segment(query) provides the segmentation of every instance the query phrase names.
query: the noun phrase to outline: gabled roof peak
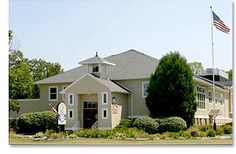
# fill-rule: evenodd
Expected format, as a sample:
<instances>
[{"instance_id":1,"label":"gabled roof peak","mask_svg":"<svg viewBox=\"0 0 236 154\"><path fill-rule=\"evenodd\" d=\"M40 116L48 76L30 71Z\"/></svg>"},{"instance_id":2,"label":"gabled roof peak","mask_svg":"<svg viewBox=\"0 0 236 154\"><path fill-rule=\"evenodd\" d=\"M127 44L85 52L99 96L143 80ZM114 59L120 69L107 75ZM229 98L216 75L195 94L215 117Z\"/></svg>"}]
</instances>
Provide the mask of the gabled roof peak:
<instances>
[{"instance_id":1,"label":"gabled roof peak","mask_svg":"<svg viewBox=\"0 0 236 154\"><path fill-rule=\"evenodd\" d=\"M90 58L86 60L80 62L78 63L82 65L91 64L103 64L110 65L114 66L115 64L111 62L110 62L107 60L99 57L97 51L95 57Z\"/></svg>"}]
</instances>

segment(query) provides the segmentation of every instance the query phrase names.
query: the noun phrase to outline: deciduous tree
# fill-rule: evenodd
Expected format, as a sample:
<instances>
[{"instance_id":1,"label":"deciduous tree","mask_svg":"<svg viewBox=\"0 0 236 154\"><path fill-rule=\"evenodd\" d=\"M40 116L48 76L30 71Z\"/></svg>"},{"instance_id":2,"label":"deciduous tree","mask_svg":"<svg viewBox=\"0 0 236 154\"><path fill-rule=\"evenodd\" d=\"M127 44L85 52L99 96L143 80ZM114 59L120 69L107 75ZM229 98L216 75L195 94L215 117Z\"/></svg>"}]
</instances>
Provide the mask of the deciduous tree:
<instances>
[{"instance_id":1,"label":"deciduous tree","mask_svg":"<svg viewBox=\"0 0 236 154\"><path fill-rule=\"evenodd\" d=\"M190 67L192 70L193 74L197 74L196 75L201 72L203 71L203 66L201 62L191 62L193 63L189 63Z\"/></svg>"},{"instance_id":2,"label":"deciduous tree","mask_svg":"<svg viewBox=\"0 0 236 154\"><path fill-rule=\"evenodd\" d=\"M31 72L33 79L34 82L57 74L63 72L63 70L60 64L58 63L46 62L45 60L41 59L31 59L33 60L29 60L28 63L30 67ZM32 97L35 98L39 98L39 89L38 85L34 85L33 89L33 93Z\"/></svg>"},{"instance_id":3,"label":"deciduous tree","mask_svg":"<svg viewBox=\"0 0 236 154\"><path fill-rule=\"evenodd\" d=\"M228 71L227 70L228 75L228 79L233 80L233 74L232 69Z\"/></svg>"}]
</instances>

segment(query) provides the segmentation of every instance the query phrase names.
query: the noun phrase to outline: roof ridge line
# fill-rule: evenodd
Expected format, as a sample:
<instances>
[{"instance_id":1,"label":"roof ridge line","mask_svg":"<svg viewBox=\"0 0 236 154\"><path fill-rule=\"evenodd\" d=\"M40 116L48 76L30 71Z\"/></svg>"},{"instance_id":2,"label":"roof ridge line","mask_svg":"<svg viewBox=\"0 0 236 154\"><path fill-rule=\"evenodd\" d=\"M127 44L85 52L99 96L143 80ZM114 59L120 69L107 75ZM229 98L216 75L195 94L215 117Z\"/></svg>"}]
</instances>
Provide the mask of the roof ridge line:
<instances>
[{"instance_id":1,"label":"roof ridge line","mask_svg":"<svg viewBox=\"0 0 236 154\"><path fill-rule=\"evenodd\" d=\"M152 59L156 61L160 61L154 57L151 56L137 50L133 49L128 49L130 50L127 50L123 52L116 54L115 54L105 57L105 59L110 57L119 55L132 51L138 53L136 54L140 54Z\"/></svg>"}]
</instances>

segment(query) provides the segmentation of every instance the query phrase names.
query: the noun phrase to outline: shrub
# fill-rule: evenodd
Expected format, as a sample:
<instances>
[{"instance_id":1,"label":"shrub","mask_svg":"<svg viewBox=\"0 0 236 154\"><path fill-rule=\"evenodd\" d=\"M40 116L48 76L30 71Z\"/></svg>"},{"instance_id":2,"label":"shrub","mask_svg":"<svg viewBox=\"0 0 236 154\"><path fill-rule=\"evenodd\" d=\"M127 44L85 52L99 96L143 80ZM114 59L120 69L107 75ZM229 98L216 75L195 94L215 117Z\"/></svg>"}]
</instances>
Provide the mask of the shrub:
<instances>
[{"instance_id":1,"label":"shrub","mask_svg":"<svg viewBox=\"0 0 236 154\"><path fill-rule=\"evenodd\" d=\"M150 134L153 134L157 132L158 127L158 123L153 119L149 117L141 117L143 118L138 118L135 120L133 124L134 126L135 127L144 131Z\"/></svg>"},{"instance_id":2,"label":"shrub","mask_svg":"<svg viewBox=\"0 0 236 154\"><path fill-rule=\"evenodd\" d=\"M112 130L107 130L89 129L82 129L78 131L77 131L73 134L79 137L94 138L123 138L121 139L128 138L134 138L148 136L145 132L136 128L126 128L124 129L116 128Z\"/></svg>"},{"instance_id":3,"label":"shrub","mask_svg":"<svg viewBox=\"0 0 236 154\"><path fill-rule=\"evenodd\" d=\"M232 134L232 126L228 125L224 125L223 128L224 134Z\"/></svg>"},{"instance_id":4,"label":"shrub","mask_svg":"<svg viewBox=\"0 0 236 154\"><path fill-rule=\"evenodd\" d=\"M169 136L168 132L167 132L160 134L160 138L159 136L160 139L165 139L169 137Z\"/></svg>"},{"instance_id":5,"label":"shrub","mask_svg":"<svg viewBox=\"0 0 236 154\"><path fill-rule=\"evenodd\" d=\"M66 134L62 132L58 132L60 133L53 133L48 137L51 139L65 139L66 138Z\"/></svg>"},{"instance_id":6,"label":"shrub","mask_svg":"<svg viewBox=\"0 0 236 154\"><path fill-rule=\"evenodd\" d=\"M200 137L206 137L207 135L207 133L205 132L200 131L200 133L199 131L197 136Z\"/></svg>"},{"instance_id":7,"label":"shrub","mask_svg":"<svg viewBox=\"0 0 236 154\"><path fill-rule=\"evenodd\" d=\"M116 128L128 128L133 127L133 120L131 119L122 119L119 124L119 125L116 126Z\"/></svg>"},{"instance_id":8,"label":"shrub","mask_svg":"<svg viewBox=\"0 0 236 154\"><path fill-rule=\"evenodd\" d=\"M54 130L45 130L47 131L43 134L48 138L50 138L52 134L55 134L57 132Z\"/></svg>"},{"instance_id":9,"label":"shrub","mask_svg":"<svg viewBox=\"0 0 236 154\"><path fill-rule=\"evenodd\" d=\"M77 135L73 134L71 134L67 137L71 139L77 138Z\"/></svg>"},{"instance_id":10,"label":"shrub","mask_svg":"<svg viewBox=\"0 0 236 154\"><path fill-rule=\"evenodd\" d=\"M20 115L18 122L19 132L24 133L29 133L44 132L48 129L58 130L57 129L57 123L56 116L53 112L49 111L44 111L46 112L41 112L27 113Z\"/></svg>"},{"instance_id":11,"label":"shrub","mask_svg":"<svg viewBox=\"0 0 236 154\"><path fill-rule=\"evenodd\" d=\"M223 127L217 127L216 130L216 135L220 135L224 134L224 132Z\"/></svg>"},{"instance_id":12,"label":"shrub","mask_svg":"<svg viewBox=\"0 0 236 154\"><path fill-rule=\"evenodd\" d=\"M129 129L124 129L124 131L122 131L122 132L126 138L131 138L144 137L148 135L142 130L140 130L136 128L127 128Z\"/></svg>"},{"instance_id":13,"label":"shrub","mask_svg":"<svg viewBox=\"0 0 236 154\"><path fill-rule=\"evenodd\" d=\"M75 132L75 136L76 135L79 137L94 138L107 138L111 136L112 136L112 131L110 130L106 130L90 129L82 129L80 130Z\"/></svg>"},{"instance_id":14,"label":"shrub","mask_svg":"<svg viewBox=\"0 0 236 154\"><path fill-rule=\"evenodd\" d=\"M191 138L192 135L191 134L189 131L180 131L179 133L178 131L179 137L183 137L183 138L187 139Z\"/></svg>"},{"instance_id":15,"label":"shrub","mask_svg":"<svg viewBox=\"0 0 236 154\"><path fill-rule=\"evenodd\" d=\"M156 120L159 125L158 130L160 132L167 132L165 131L173 132L177 132L182 131L187 129L187 125L185 121L183 121L185 120L179 117L168 117L170 118L156 119Z\"/></svg>"},{"instance_id":16,"label":"shrub","mask_svg":"<svg viewBox=\"0 0 236 154\"><path fill-rule=\"evenodd\" d=\"M228 123L224 124L227 125L232 126L232 122L230 122Z\"/></svg>"},{"instance_id":17,"label":"shrub","mask_svg":"<svg viewBox=\"0 0 236 154\"><path fill-rule=\"evenodd\" d=\"M201 125L203 126L199 126L199 131L207 132L208 130L212 129L212 126L210 125Z\"/></svg>"},{"instance_id":18,"label":"shrub","mask_svg":"<svg viewBox=\"0 0 236 154\"><path fill-rule=\"evenodd\" d=\"M179 137L179 133L175 132L167 132L168 136L169 137L174 139L178 139Z\"/></svg>"},{"instance_id":19,"label":"shrub","mask_svg":"<svg viewBox=\"0 0 236 154\"><path fill-rule=\"evenodd\" d=\"M216 134L215 130L211 129L209 129L209 131L208 129L206 133L207 137L215 137L216 135Z\"/></svg>"},{"instance_id":20,"label":"shrub","mask_svg":"<svg viewBox=\"0 0 236 154\"><path fill-rule=\"evenodd\" d=\"M40 138L44 137L44 133L43 132L39 132L35 134L34 137L35 138Z\"/></svg>"},{"instance_id":21,"label":"shrub","mask_svg":"<svg viewBox=\"0 0 236 154\"><path fill-rule=\"evenodd\" d=\"M16 118L12 118L14 119L9 119L9 128L11 128L15 130L17 130L18 129L17 124L18 126L17 122L18 124L18 119Z\"/></svg>"}]
</instances>

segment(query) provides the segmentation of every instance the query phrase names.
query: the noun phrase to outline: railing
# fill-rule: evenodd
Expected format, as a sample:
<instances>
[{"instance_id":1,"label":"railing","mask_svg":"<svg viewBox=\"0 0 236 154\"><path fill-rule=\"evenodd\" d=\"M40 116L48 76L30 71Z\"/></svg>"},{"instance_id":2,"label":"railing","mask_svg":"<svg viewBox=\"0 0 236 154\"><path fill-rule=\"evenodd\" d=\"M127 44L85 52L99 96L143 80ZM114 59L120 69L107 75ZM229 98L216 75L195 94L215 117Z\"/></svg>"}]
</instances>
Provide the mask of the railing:
<instances>
[{"instance_id":1,"label":"railing","mask_svg":"<svg viewBox=\"0 0 236 154\"><path fill-rule=\"evenodd\" d=\"M80 128L80 121L77 121L72 127L73 132L75 130L79 130Z\"/></svg>"},{"instance_id":2,"label":"railing","mask_svg":"<svg viewBox=\"0 0 236 154\"><path fill-rule=\"evenodd\" d=\"M91 128L94 129L98 128L98 121L96 121L92 126Z\"/></svg>"}]
</instances>

